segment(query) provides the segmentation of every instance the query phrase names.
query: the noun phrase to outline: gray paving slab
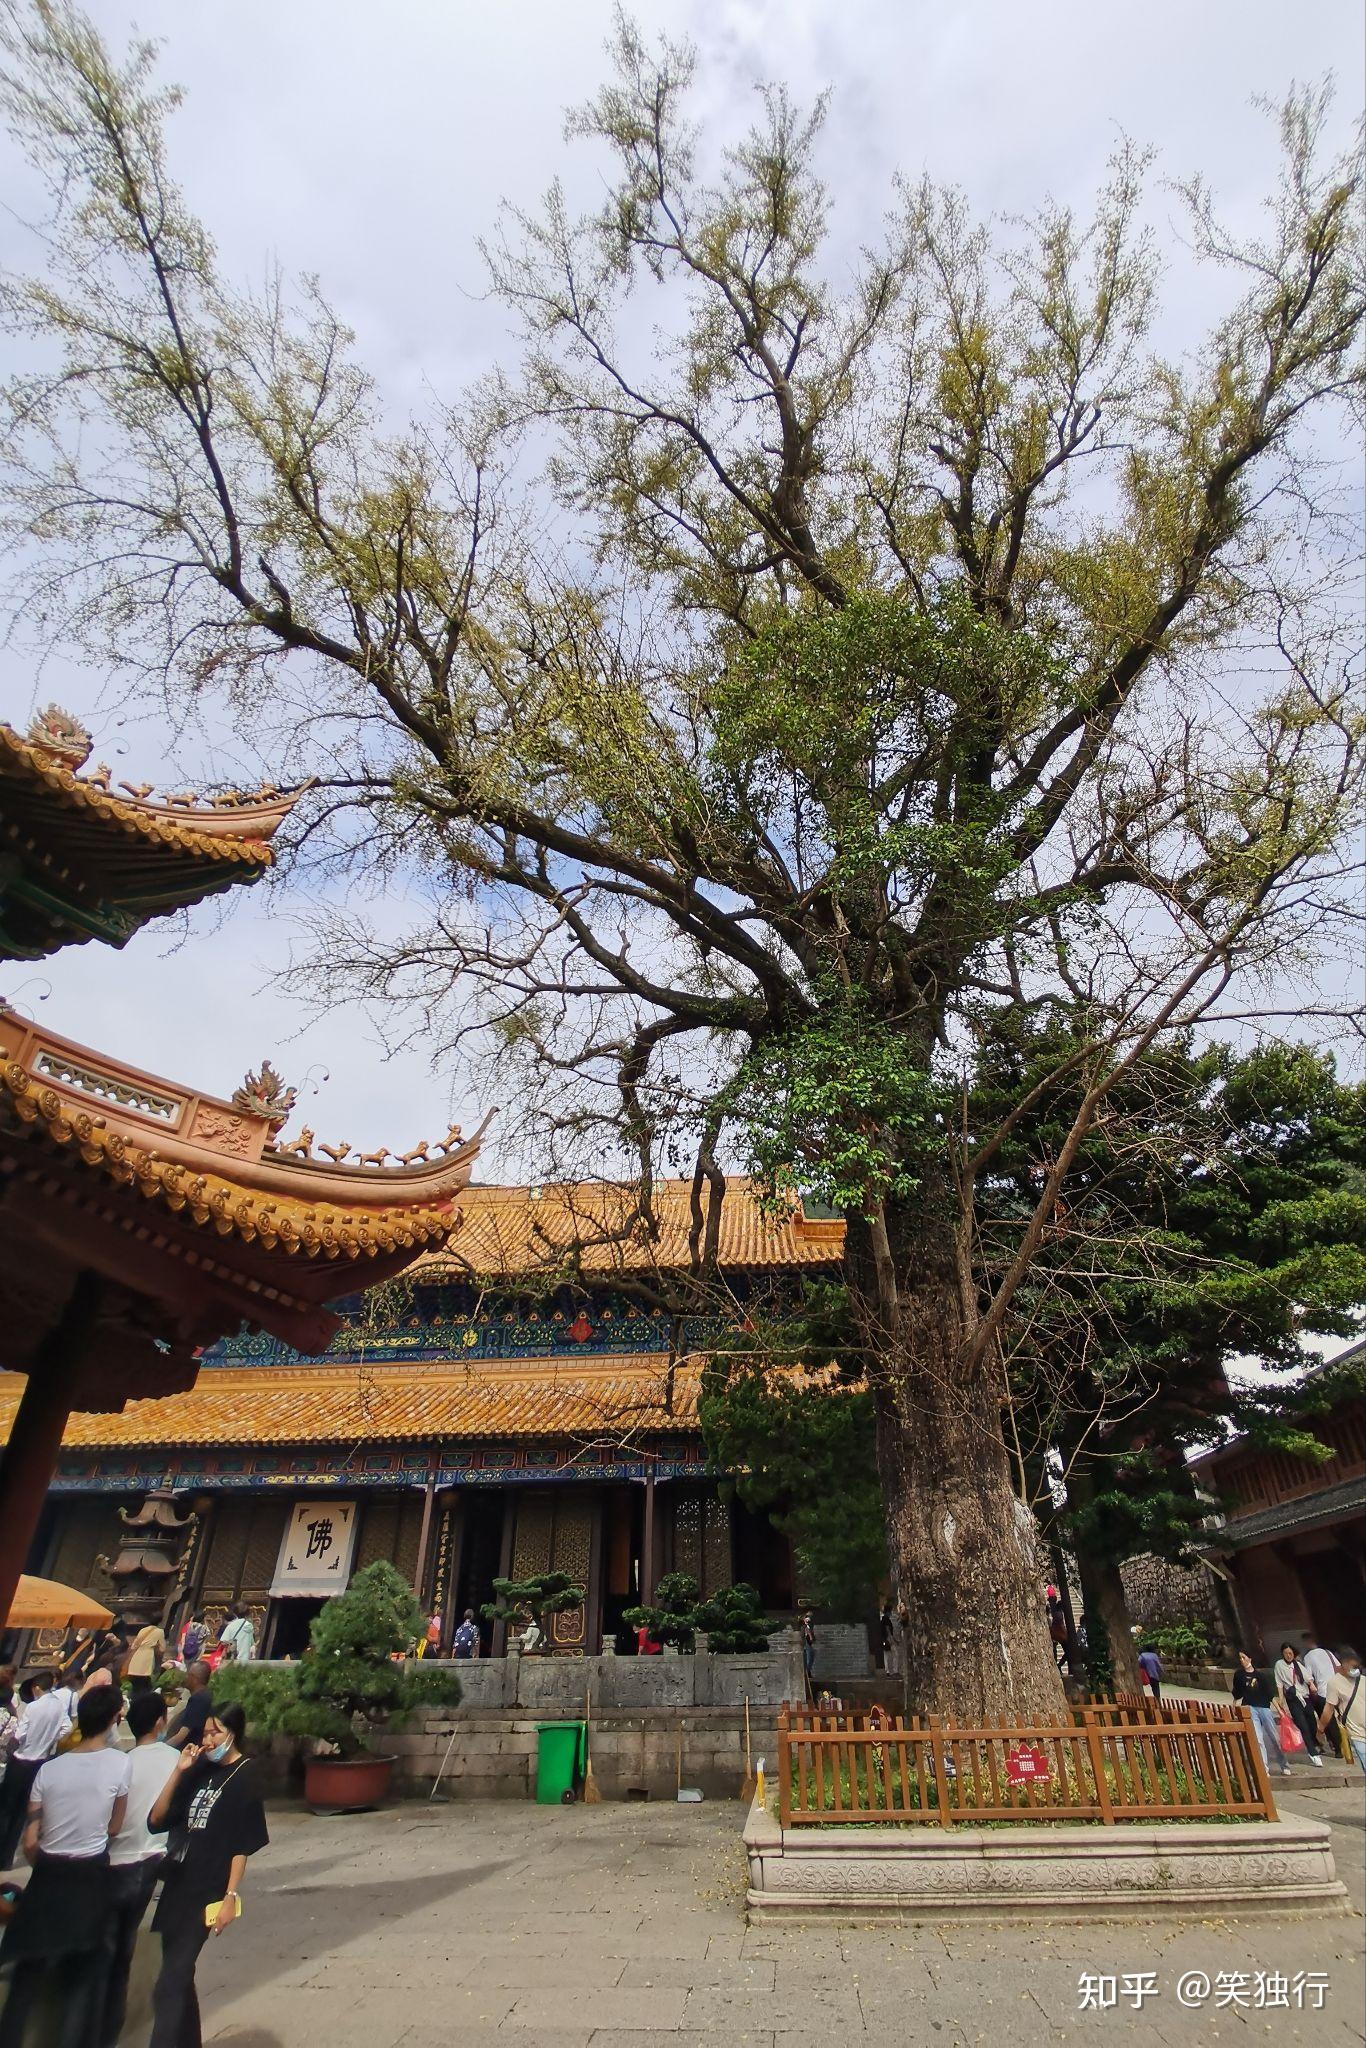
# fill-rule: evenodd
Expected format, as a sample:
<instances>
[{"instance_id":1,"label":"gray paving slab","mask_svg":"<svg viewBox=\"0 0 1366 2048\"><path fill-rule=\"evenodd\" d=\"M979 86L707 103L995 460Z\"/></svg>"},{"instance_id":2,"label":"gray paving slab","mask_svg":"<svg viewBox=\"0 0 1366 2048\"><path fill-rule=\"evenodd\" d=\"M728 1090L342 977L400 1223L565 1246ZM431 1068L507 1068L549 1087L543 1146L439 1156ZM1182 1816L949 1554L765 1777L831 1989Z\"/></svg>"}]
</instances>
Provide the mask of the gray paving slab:
<instances>
[{"instance_id":1,"label":"gray paving slab","mask_svg":"<svg viewBox=\"0 0 1366 2048\"><path fill-rule=\"evenodd\" d=\"M738 1959L730 1955L708 1956L699 1961L652 1957L633 1960L627 1963L619 1980L623 1988L650 1989L664 1986L690 1988L707 1985L732 1986L773 1994L778 1964L771 1958Z\"/></svg>"},{"instance_id":2,"label":"gray paving slab","mask_svg":"<svg viewBox=\"0 0 1366 2048\"><path fill-rule=\"evenodd\" d=\"M772 1993L738 1984L695 1986L688 1994L683 2024L689 2028L729 2035L741 2027L759 2028L768 2023L777 2031L796 2028L823 2031L828 2041L850 2040L864 2031L856 1988L834 1979L819 1987L809 1986L785 1991L780 1984Z\"/></svg>"},{"instance_id":3,"label":"gray paving slab","mask_svg":"<svg viewBox=\"0 0 1366 2048\"><path fill-rule=\"evenodd\" d=\"M599 2029L592 2035L591 2048L660 2048L661 2037L658 2033ZM714 2032L699 2033L684 2030L666 2036L670 2048L714 2048L719 2038ZM738 2033L728 2037L744 2048L773 2048L775 2037L771 2029ZM836 2048L836 2044L826 2041L823 2048Z\"/></svg>"},{"instance_id":4,"label":"gray paving slab","mask_svg":"<svg viewBox=\"0 0 1366 2048\"><path fill-rule=\"evenodd\" d=\"M554 1809L490 1801L444 1808L417 1821L403 1806L332 1825L287 1808L272 1814L272 1845L249 1870L243 1923L206 1950L198 1970L207 2042L217 2048L625 2048L740 2042L744 2048L1028 2048L1057 2042L1107 2048L1129 2038L1149 2048L1184 2048L1198 2039L1226 2048L1267 2040L1301 2048L1360 2048L1364 2011L1361 1918L968 1927L822 1924L745 1928L738 1809L728 1801L693 1807ZM1220 1971L1254 1982L1257 1971L1322 1971L1330 1986L1325 2010L1213 2009L1213 1981ZM1351 1789L1323 1788L1298 1809L1333 1822L1340 1869L1359 1906L1366 1888L1366 1799ZM1081 1976L1154 1971L1160 1995L1141 2009L1080 2010ZM1186 1971L1205 1970L1212 1988L1204 2010L1181 2008L1175 1986Z\"/></svg>"},{"instance_id":5,"label":"gray paving slab","mask_svg":"<svg viewBox=\"0 0 1366 2048\"><path fill-rule=\"evenodd\" d=\"M503 2026L507 2032L550 2027L567 2013L594 2030L607 2028L657 2033L676 2033L681 2026L685 2005L691 1994L686 1986L661 1986L650 1989L628 1988L612 1985L597 1989L562 1991L531 1991L517 2000Z\"/></svg>"},{"instance_id":6,"label":"gray paving slab","mask_svg":"<svg viewBox=\"0 0 1366 2048\"><path fill-rule=\"evenodd\" d=\"M467 2027L458 2023L433 2025L423 2022L413 2027L401 2037L399 2048L509 2048L510 2041L515 2041L515 2048L588 2048L596 2037L591 2027L559 2027L543 2030L528 2029L511 2036L502 2028Z\"/></svg>"},{"instance_id":7,"label":"gray paving slab","mask_svg":"<svg viewBox=\"0 0 1366 2048\"><path fill-rule=\"evenodd\" d=\"M591 2048L661 2048L659 2033L600 2029L592 2035ZM682 2030L666 2037L670 2048L714 2048L719 2037L714 2033L699 2033ZM773 2048L775 2036L771 2028L760 2031L742 2032L730 2037L744 2048ZM827 2039L823 2048L836 2048Z\"/></svg>"}]
</instances>

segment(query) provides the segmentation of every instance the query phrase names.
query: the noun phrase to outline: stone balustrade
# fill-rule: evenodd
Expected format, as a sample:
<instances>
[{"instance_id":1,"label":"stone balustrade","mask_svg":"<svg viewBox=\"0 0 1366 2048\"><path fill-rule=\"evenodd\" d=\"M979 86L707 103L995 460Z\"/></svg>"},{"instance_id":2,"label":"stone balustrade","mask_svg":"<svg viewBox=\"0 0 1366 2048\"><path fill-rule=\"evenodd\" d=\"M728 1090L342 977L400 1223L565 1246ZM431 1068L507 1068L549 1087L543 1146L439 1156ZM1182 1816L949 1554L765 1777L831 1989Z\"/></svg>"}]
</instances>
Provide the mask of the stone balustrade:
<instances>
[{"instance_id":1,"label":"stone balustrade","mask_svg":"<svg viewBox=\"0 0 1366 2048\"><path fill-rule=\"evenodd\" d=\"M464 1697L458 1713L519 1708L549 1716L579 1714L589 1693L596 1712L741 1707L747 1697L753 1708L773 1708L805 1697L799 1638L794 1630L784 1630L771 1639L769 1651L752 1655L713 1654L701 1647L693 1654L640 1657L567 1657L531 1654L459 1661L451 1665L460 1677Z\"/></svg>"}]
</instances>

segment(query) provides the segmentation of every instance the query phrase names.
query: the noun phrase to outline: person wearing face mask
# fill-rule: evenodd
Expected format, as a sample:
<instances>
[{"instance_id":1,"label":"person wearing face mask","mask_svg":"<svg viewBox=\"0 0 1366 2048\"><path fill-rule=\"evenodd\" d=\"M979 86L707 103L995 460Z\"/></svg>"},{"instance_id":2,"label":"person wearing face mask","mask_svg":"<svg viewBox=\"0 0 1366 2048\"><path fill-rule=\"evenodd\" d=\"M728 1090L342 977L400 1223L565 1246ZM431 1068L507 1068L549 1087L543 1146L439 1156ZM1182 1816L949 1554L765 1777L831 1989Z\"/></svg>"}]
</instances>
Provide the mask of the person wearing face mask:
<instances>
[{"instance_id":1,"label":"person wearing face mask","mask_svg":"<svg viewBox=\"0 0 1366 2048\"><path fill-rule=\"evenodd\" d=\"M1360 1656L1354 1648L1344 1645L1338 1653L1339 1668L1329 1683L1325 1702L1319 1725L1321 1733L1325 1731L1334 1714L1346 1736L1351 1755L1366 1773L1366 1693Z\"/></svg>"},{"instance_id":2,"label":"person wearing face mask","mask_svg":"<svg viewBox=\"0 0 1366 2048\"><path fill-rule=\"evenodd\" d=\"M151 1833L167 1833L167 1853L162 1869L162 1894L151 1925L162 1941L162 1964L153 1995L154 2023L148 2048L200 2048L201 2034L194 1968L208 1935L222 1935L240 1912L240 1891L248 1858L269 1841L255 1768L240 1751L246 1720L240 1705L216 1707L204 1725L202 1746L187 1743L171 1776L150 1809L147 1824Z\"/></svg>"}]
</instances>

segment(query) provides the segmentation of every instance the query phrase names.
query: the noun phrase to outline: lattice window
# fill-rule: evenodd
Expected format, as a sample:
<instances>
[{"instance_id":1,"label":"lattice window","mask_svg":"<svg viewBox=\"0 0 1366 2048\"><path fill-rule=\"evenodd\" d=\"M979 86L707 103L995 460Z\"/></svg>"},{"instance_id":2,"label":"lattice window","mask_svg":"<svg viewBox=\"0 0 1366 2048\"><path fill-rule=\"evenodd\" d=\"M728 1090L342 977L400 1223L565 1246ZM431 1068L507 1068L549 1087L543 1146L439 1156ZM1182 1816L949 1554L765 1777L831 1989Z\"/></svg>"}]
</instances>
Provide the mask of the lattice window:
<instances>
[{"instance_id":1,"label":"lattice window","mask_svg":"<svg viewBox=\"0 0 1366 2048\"><path fill-rule=\"evenodd\" d=\"M252 1523L254 1504L249 1501L219 1500L215 1509L203 1586L205 1599L232 1600L242 1580L242 1570Z\"/></svg>"},{"instance_id":2,"label":"lattice window","mask_svg":"<svg viewBox=\"0 0 1366 2048\"><path fill-rule=\"evenodd\" d=\"M400 1506L396 1544L392 1559L395 1567L410 1585L415 1583L418 1568L423 1506L423 1501L405 1497Z\"/></svg>"},{"instance_id":3,"label":"lattice window","mask_svg":"<svg viewBox=\"0 0 1366 2048\"><path fill-rule=\"evenodd\" d=\"M704 1595L710 1595L733 1582L730 1504L713 1495L704 1499L702 1547L703 1561L702 1586Z\"/></svg>"},{"instance_id":4,"label":"lattice window","mask_svg":"<svg viewBox=\"0 0 1366 2048\"><path fill-rule=\"evenodd\" d=\"M516 1513L517 1517L511 1574L513 1579L520 1580L550 1571L554 1526L554 1502L551 1496L531 1494L517 1501Z\"/></svg>"},{"instance_id":5,"label":"lattice window","mask_svg":"<svg viewBox=\"0 0 1366 2048\"><path fill-rule=\"evenodd\" d=\"M703 1575L701 1501L696 1494L679 1494L674 1499L673 1571L688 1574L700 1583Z\"/></svg>"},{"instance_id":6,"label":"lattice window","mask_svg":"<svg viewBox=\"0 0 1366 2048\"><path fill-rule=\"evenodd\" d=\"M691 1575L698 1583L704 1597L733 1582L733 1568L729 1504L714 1496L681 1491L675 1497L673 1507L673 1570Z\"/></svg>"},{"instance_id":7,"label":"lattice window","mask_svg":"<svg viewBox=\"0 0 1366 2048\"><path fill-rule=\"evenodd\" d=\"M552 1569L566 1573L577 1583L586 1585L589 1573L592 1530L592 1507L587 1499L573 1498L557 1503L556 1509L552 1557Z\"/></svg>"},{"instance_id":8,"label":"lattice window","mask_svg":"<svg viewBox=\"0 0 1366 2048\"><path fill-rule=\"evenodd\" d=\"M399 1518L398 1503L385 1499L365 1502L353 1571L361 1569L379 1560L393 1561L397 1545Z\"/></svg>"},{"instance_id":9,"label":"lattice window","mask_svg":"<svg viewBox=\"0 0 1366 2048\"><path fill-rule=\"evenodd\" d=\"M239 1590L240 1595L268 1599L289 1512L288 1504L278 1498L254 1503L246 1539Z\"/></svg>"}]
</instances>

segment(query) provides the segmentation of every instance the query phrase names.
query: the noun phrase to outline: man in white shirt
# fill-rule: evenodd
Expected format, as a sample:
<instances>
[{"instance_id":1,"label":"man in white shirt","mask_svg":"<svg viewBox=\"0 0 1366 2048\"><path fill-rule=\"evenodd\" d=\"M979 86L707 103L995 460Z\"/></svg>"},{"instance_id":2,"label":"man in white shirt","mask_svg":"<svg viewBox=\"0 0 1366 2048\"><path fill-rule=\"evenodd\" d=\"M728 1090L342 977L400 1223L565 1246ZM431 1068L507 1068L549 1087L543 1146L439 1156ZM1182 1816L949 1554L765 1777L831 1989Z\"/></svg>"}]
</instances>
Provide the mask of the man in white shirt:
<instances>
[{"instance_id":1,"label":"man in white shirt","mask_svg":"<svg viewBox=\"0 0 1366 2048\"><path fill-rule=\"evenodd\" d=\"M31 1786L23 1850L33 1870L5 1933L4 1958L12 1967L0 2036L7 2044L37 2038L27 2030L45 2006L43 2039L92 2045L97 2039L103 2000L109 1840L122 1827L131 1772L130 1760L107 1746L107 1733L122 1710L122 1694L107 1687L83 1697L78 1708L78 1739L69 1750L42 1763Z\"/></svg>"},{"instance_id":2,"label":"man in white shirt","mask_svg":"<svg viewBox=\"0 0 1366 2048\"><path fill-rule=\"evenodd\" d=\"M38 1673L34 1683L33 1698L21 1719L20 1732L15 1745L15 1756L41 1764L49 1757L70 1726L74 1712L74 1696L69 1687L53 1685L51 1672Z\"/></svg>"},{"instance_id":3,"label":"man in white shirt","mask_svg":"<svg viewBox=\"0 0 1366 2048\"><path fill-rule=\"evenodd\" d=\"M129 1978L138 1933L158 1877L165 1851L165 1834L151 1835L146 1825L149 1811L178 1763L178 1751L165 1743L166 1707L159 1693L153 1690L133 1698L126 1717L135 1743L129 1759L130 1781L123 1825L109 1843L111 1911L109 1932L110 1962L98 2048L116 2048L125 2019Z\"/></svg>"},{"instance_id":4,"label":"man in white shirt","mask_svg":"<svg viewBox=\"0 0 1366 2048\"><path fill-rule=\"evenodd\" d=\"M31 1788L40 1769L66 1733L71 1721L68 1688L54 1688L54 1675L49 1669L39 1672L33 1682L33 1697L23 1714L0 1792L0 1870L11 1868L16 1862L18 1847L26 1819Z\"/></svg>"},{"instance_id":5,"label":"man in white shirt","mask_svg":"<svg viewBox=\"0 0 1366 2048\"><path fill-rule=\"evenodd\" d=\"M55 1684L50 1697L53 1702L62 1707L66 1714L68 1723L75 1722L78 1701L89 1679L78 1684L64 1681Z\"/></svg>"},{"instance_id":6,"label":"man in white shirt","mask_svg":"<svg viewBox=\"0 0 1366 2048\"><path fill-rule=\"evenodd\" d=\"M1321 1718L1328 1695L1329 1686L1337 1671L1337 1661L1328 1650L1318 1645L1314 1634L1305 1634L1301 1663L1308 1683L1310 1708L1316 1722Z\"/></svg>"}]
</instances>

